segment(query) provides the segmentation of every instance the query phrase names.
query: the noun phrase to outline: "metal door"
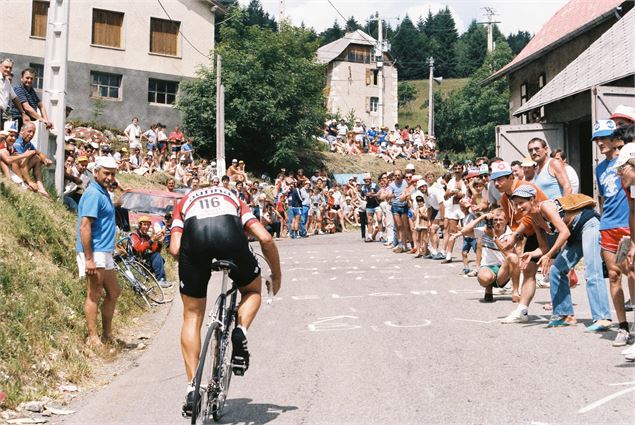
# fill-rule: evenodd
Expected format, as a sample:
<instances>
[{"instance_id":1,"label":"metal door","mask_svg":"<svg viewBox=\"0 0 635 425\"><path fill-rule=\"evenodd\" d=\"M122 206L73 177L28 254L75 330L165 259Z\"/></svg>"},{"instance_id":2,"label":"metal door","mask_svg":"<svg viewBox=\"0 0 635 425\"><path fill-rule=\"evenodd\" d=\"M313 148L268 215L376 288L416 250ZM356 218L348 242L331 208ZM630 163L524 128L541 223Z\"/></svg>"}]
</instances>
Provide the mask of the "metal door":
<instances>
[{"instance_id":1,"label":"metal door","mask_svg":"<svg viewBox=\"0 0 635 425\"><path fill-rule=\"evenodd\" d=\"M520 160L528 156L527 145L530 140L536 137L546 140L550 150L559 149L565 149L565 126L561 123L538 124L506 125L501 125L496 127L496 150L497 156L502 158L506 161L511 162L515 160Z\"/></svg>"}]
</instances>

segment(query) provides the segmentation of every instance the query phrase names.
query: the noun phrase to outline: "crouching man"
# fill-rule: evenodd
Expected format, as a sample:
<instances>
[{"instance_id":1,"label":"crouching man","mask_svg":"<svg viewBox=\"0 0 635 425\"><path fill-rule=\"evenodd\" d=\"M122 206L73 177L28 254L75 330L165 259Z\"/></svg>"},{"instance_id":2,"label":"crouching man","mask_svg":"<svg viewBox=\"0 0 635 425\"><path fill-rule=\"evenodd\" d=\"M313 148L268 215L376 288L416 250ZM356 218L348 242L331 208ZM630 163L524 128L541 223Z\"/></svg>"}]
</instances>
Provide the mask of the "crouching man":
<instances>
[{"instance_id":1,"label":"crouching man","mask_svg":"<svg viewBox=\"0 0 635 425\"><path fill-rule=\"evenodd\" d=\"M511 278L515 288L519 285L520 275L519 257L512 250L502 251L501 248L512 238L512 232L508 225L504 210L498 208L473 220L457 233L451 236L455 238L461 235L465 237L473 237L481 242L483 246L481 264L477 276L478 283L486 290L482 302L493 302L493 286L503 288ZM525 314L524 321L528 320ZM486 226L481 226L484 221Z\"/></svg>"},{"instance_id":2,"label":"crouching man","mask_svg":"<svg viewBox=\"0 0 635 425\"><path fill-rule=\"evenodd\" d=\"M150 218L146 216L141 216L138 221L138 228L136 232L131 233L132 246L135 254L145 262L151 266L152 271L161 287L166 288L172 286L166 281L166 277L163 257L161 255L161 250L165 236L165 229L159 232L151 235L150 232L151 222Z\"/></svg>"}]
</instances>

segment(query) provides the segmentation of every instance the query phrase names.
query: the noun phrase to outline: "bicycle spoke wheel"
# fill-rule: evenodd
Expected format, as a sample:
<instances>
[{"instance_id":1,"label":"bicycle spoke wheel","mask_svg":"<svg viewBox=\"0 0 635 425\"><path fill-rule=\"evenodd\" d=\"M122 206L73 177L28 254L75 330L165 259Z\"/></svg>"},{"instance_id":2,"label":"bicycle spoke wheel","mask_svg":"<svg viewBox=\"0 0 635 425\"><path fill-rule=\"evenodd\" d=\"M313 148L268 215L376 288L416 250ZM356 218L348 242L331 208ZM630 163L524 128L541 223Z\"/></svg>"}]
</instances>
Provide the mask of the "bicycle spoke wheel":
<instances>
[{"instance_id":1,"label":"bicycle spoke wheel","mask_svg":"<svg viewBox=\"0 0 635 425\"><path fill-rule=\"evenodd\" d=\"M151 305L148 299L144 294L135 274L126 262L122 260L115 260L115 267L119 275L127 283L122 286L129 288L134 294L133 298L136 305L141 308L151 308Z\"/></svg>"},{"instance_id":2,"label":"bicycle spoke wheel","mask_svg":"<svg viewBox=\"0 0 635 425\"><path fill-rule=\"evenodd\" d=\"M142 289L142 296L158 304L163 303L165 298L163 290L152 272L140 262L135 260L130 263L130 269L133 273L138 281Z\"/></svg>"},{"instance_id":3,"label":"bicycle spoke wheel","mask_svg":"<svg viewBox=\"0 0 635 425\"><path fill-rule=\"evenodd\" d=\"M230 342L231 335L235 325L234 315L232 314L230 317L227 330L225 333L226 337L222 342L220 339L220 331L216 343L220 350L219 354L216 358L217 373L219 377L220 387L218 396L213 406L212 413L213 419L216 421L220 420L228 393L232 375L233 374L231 364L231 352L232 348Z\"/></svg>"},{"instance_id":4,"label":"bicycle spoke wheel","mask_svg":"<svg viewBox=\"0 0 635 425\"><path fill-rule=\"evenodd\" d=\"M213 323L207 331L204 342L202 346L194 381L194 389L196 399L192 413L191 424L203 424L208 423L212 414L212 406L218 395L218 386L214 378L216 359L218 356L217 348L218 334L220 330L218 323Z\"/></svg>"}]
</instances>

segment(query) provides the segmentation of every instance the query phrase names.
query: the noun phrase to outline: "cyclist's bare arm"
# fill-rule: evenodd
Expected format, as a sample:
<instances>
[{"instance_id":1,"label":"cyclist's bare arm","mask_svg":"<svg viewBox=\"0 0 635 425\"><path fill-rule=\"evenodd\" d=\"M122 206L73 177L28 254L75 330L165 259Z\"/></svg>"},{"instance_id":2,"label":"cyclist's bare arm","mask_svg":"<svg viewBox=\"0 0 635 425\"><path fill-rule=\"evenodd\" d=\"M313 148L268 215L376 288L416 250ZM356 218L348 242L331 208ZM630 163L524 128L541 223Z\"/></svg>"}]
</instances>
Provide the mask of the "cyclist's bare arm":
<instances>
[{"instance_id":1,"label":"cyclist's bare arm","mask_svg":"<svg viewBox=\"0 0 635 425\"><path fill-rule=\"evenodd\" d=\"M182 233L183 232L180 231L176 232L172 232L171 234L171 238L169 248L169 252L174 258L178 259L181 243Z\"/></svg>"},{"instance_id":2,"label":"cyclist's bare arm","mask_svg":"<svg viewBox=\"0 0 635 425\"><path fill-rule=\"evenodd\" d=\"M280 289L281 285L281 270L278 250L272 237L263 225L258 222L255 222L247 228L248 233L255 237L259 242L263 253L270 265L272 274L272 290L274 295L276 295ZM170 246L172 248L172 241Z\"/></svg>"}]
</instances>

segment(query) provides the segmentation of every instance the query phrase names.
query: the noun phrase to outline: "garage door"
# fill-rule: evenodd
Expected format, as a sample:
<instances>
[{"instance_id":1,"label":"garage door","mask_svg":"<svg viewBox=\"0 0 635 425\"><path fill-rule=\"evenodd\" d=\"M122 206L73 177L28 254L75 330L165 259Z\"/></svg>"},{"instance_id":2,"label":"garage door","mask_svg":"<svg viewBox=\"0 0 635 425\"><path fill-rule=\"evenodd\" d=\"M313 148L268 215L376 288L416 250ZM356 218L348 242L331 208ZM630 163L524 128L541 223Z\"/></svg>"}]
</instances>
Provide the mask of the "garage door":
<instances>
[{"instance_id":1,"label":"garage door","mask_svg":"<svg viewBox=\"0 0 635 425\"><path fill-rule=\"evenodd\" d=\"M521 160L528 156L527 147L528 141L536 137L547 141L550 150L559 149L565 149L565 126L561 123L552 123L548 124L533 124L511 125L502 125L496 127L496 148L497 156L502 158L507 161Z\"/></svg>"}]
</instances>

